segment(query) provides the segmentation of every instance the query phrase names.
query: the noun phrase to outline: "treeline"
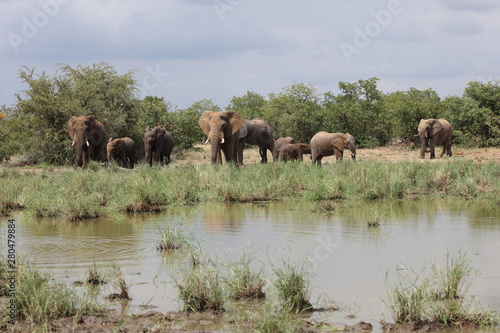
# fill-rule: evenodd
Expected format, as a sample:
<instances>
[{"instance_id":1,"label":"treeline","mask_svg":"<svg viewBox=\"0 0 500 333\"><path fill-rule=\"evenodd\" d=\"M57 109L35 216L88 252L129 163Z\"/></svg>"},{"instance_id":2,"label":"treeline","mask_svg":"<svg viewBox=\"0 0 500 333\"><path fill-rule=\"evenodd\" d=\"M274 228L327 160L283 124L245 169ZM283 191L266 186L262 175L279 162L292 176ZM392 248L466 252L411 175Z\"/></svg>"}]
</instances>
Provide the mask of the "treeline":
<instances>
[{"instance_id":1,"label":"treeline","mask_svg":"<svg viewBox=\"0 0 500 333\"><path fill-rule=\"evenodd\" d=\"M203 140L204 136L197 123L202 111L210 109L215 111L233 109L249 120L259 117L268 121L276 130L275 136L291 136L300 142L308 142L317 131L340 132L349 132L356 138L358 147L370 148L387 144L393 137L414 140L420 118L446 118L454 128L454 144L477 147L500 146L500 82L469 82L462 97L451 96L441 99L433 89L421 90L411 88L407 91L384 93L377 88L377 77L355 82L339 82L340 93L319 93L312 83L296 83L286 86L278 93L269 93L267 97L251 91L240 97L233 97L228 106L221 108L209 99L196 101L186 109L180 109L162 97L147 96L143 99L137 98L138 83L133 70L121 75L108 63L99 63L88 67L80 66L73 68L65 64L59 64L55 75L49 76L44 72L37 74L34 69L23 67L19 70L19 78L28 88L16 93L16 104L11 107L2 106L0 112L8 115L3 120L0 116L0 161L19 154L32 154L38 162L62 163L74 157L71 141L66 131L67 121L73 115L93 115L104 124L108 137L131 137L140 149L139 154L143 153L142 137L146 127L161 124L173 135L177 149L186 149Z\"/></svg>"}]
</instances>

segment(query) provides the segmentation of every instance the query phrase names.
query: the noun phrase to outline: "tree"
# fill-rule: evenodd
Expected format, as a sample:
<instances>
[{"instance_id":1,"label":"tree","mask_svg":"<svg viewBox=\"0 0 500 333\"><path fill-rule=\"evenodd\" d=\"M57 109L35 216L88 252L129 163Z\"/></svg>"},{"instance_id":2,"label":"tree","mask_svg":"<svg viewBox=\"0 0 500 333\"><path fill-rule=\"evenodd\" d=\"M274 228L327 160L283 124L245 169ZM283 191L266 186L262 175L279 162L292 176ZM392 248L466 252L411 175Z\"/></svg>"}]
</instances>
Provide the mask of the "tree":
<instances>
[{"instance_id":1,"label":"tree","mask_svg":"<svg viewBox=\"0 0 500 333\"><path fill-rule=\"evenodd\" d=\"M266 120L277 130L276 137L282 137L291 136L298 142L309 142L312 137L320 128L321 112L321 108L317 94L317 90L313 84L295 83L294 84L284 87L282 92L278 94L269 93L269 101L263 108L262 118Z\"/></svg>"},{"instance_id":2,"label":"tree","mask_svg":"<svg viewBox=\"0 0 500 333\"><path fill-rule=\"evenodd\" d=\"M495 118L492 110L485 106L480 106L480 102L474 99L466 97L449 96L443 102L443 117L449 121L453 128L453 141L457 144L461 144L467 146L476 146L480 147L491 146L496 146L500 145L499 127L493 124L492 119Z\"/></svg>"},{"instance_id":3,"label":"tree","mask_svg":"<svg viewBox=\"0 0 500 333\"><path fill-rule=\"evenodd\" d=\"M397 91L383 96L383 106L387 114L386 119L390 126L391 138L400 137L402 138L413 139L414 135L418 133L418 125L421 119L440 118L442 113L441 100L435 91L431 89L423 90L419 90L415 88L411 88L407 91Z\"/></svg>"},{"instance_id":4,"label":"tree","mask_svg":"<svg viewBox=\"0 0 500 333\"><path fill-rule=\"evenodd\" d=\"M377 84L378 78L374 77L367 80L359 80L353 83L347 82L339 82L340 94L336 96L329 92L324 95L323 106L324 110L323 117L324 130L328 132L334 132L349 133L354 136L359 147L374 147L385 143L390 139L388 125L385 118L386 115L381 104L382 93L377 88Z\"/></svg>"},{"instance_id":5,"label":"tree","mask_svg":"<svg viewBox=\"0 0 500 333\"><path fill-rule=\"evenodd\" d=\"M263 114L263 108L267 103L264 97L257 93L248 91L244 96L240 97L233 97L230 102L226 109L229 110L233 110L239 113L243 118L248 119L262 118Z\"/></svg>"},{"instance_id":6,"label":"tree","mask_svg":"<svg viewBox=\"0 0 500 333\"><path fill-rule=\"evenodd\" d=\"M58 64L58 76L50 77L44 72L35 75L35 68L22 67L19 71L19 77L23 83L27 84L29 88L16 94L17 103L11 110L12 125L22 123L24 136L19 146L23 153L32 154L36 160L52 163L61 163L75 155L71 145L71 140L66 131L68 119L74 115L92 115L104 124L108 136L118 137L129 136L135 140L139 137L134 132L134 126L137 122L138 116L134 94L136 87L136 82L132 71L120 76L110 64L100 63L89 67L79 66L75 69L65 64Z\"/></svg>"}]
</instances>

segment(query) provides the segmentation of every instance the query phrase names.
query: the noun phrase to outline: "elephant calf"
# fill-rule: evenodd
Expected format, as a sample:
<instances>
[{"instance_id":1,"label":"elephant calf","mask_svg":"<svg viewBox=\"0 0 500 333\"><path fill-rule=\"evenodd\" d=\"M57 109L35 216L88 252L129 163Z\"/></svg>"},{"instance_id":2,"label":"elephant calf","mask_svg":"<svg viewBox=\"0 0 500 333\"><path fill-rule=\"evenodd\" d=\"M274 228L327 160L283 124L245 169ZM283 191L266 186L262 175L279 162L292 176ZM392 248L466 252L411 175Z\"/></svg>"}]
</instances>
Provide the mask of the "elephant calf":
<instances>
[{"instance_id":1,"label":"elephant calf","mask_svg":"<svg viewBox=\"0 0 500 333\"><path fill-rule=\"evenodd\" d=\"M293 144L297 143L295 139L291 137L280 137L274 142L273 159L274 161L279 159L279 151L280 153L282 147L286 144Z\"/></svg>"},{"instance_id":2,"label":"elephant calf","mask_svg":"<svg viewBox=\"0 0 500 333\"><path fill-rule=\"evenodd\" d=\"M277 150L278 156L278 160L282 161L286 161L293 160L303 161L303 154L310 152L309 144L295 143L285 143L280 146L278 152Z\"/></svg>"},{"instance_id":3,"label":"elephant calf","mask_svg":"<svg viewBox=\"0 0 500 333\"><path fill-rule=\"evenodd\" d=\"M134 141L127 137L114 139L110 138L106 147L107 153L107 158L109 163L113 159L119 159L123 162L123 167L133 169L136 158L136 149Z\"/></svg>"},{"instance_id":4,"label":"elephant calf","mask_svg":"<svg viewBox=\"0 0 500 333\"><path fill-rule=\"evenodd\" d=\"M173 138L169 131L162 129L159 125L151 130L147 126L146 132L143 139L145 146L145 162L152 166L153 162L163 164L163 160L165 157L165 164L169 164L171 160L170 158L174 145Z\"/></svg>"}]
</instances>

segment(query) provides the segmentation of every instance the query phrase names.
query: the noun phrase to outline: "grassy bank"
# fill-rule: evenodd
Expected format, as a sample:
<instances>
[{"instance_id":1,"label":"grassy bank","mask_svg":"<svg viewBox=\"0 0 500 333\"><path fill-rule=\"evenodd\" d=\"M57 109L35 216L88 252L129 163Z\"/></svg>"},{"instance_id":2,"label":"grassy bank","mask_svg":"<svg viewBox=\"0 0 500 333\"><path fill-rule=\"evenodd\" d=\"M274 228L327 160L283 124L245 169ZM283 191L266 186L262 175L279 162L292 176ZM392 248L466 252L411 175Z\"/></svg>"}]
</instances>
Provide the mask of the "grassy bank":
<instances>
[{"instance_id":1,"label":"grassy bank","mask_svg":"<svg viewBox=\"0 0 500 333\"><path fill-rule=\"evenodd\" d=\"M3 168L0 172L0 212L7 214L12 210L23 209L31 215L39 217L58 217L68 220L98 217L113 212L161 211L169 207L211 202L285 201L290 200L317 202L332 200L388 200L430 197L446 197L465 198L480 201L493 206L500 202L500 162L476 163L470 160L447 159L432 162L415 161L389 162L370 160L354 163L350 161L319 167L304 163L277 163L249 165L238 169L230 165L217 166L205 165L193 166L171 165L167 167L154 167L142 166L133 170L125 170L114 167L103 168L95 164L86 170L74 169L64 172L56 172L49 167L31 171Z\"/></svg>"}]
</instances>

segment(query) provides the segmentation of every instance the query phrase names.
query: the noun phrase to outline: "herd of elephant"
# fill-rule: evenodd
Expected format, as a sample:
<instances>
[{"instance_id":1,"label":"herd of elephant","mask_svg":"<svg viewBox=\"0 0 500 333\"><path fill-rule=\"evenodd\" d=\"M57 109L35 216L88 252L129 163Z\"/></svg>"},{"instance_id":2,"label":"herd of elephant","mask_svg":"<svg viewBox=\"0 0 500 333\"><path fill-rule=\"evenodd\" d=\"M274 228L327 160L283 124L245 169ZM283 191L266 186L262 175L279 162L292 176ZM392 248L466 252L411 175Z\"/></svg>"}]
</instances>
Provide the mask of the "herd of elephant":
<instances>
[{"instance_id":1,"label":"herd of elephant","mask_svg":"<svg viewBox=\"0 0 500 333\"><path fill-rule=\"evenodd\" d=\"M356 160L355 138L348 133L329 133L322 131L315 134L311 139L310 143L297 143L292 137L280 138L274 140L272 127L263 119L244 120L236 111L218 112L207 110L200 117L198 124L207 137L206 144L211 143L211 159L213 164L222 163L222 154L227 162L243 165L243 149L245 144L258 145L262 163L267 163L267 149L271 152L274 160L286 161L293 160L303 161L303 154L311 154L312 164L321 164L322 157L335 155L337 160L342 160L344 150L350 150L352 159ZM104 146L106 133L104 126L92 116L72 116L68 122L68 133L73 140L72 145L75 149L77 166L85 167L89 160L97 160ZM435 144L443 144L443 151L441 155L452 155L451 151L452 127L446 119L422 119L418 127L421 144L420 158L425 158L425 153L429 150L431 159L435 158ZM145 147L145 163L151 164L155 163L170 164L170 157L174 144L172 134L159 126L151 130L147 128L143 139ZM114 139L110 138L106 146L108 163L113 159L121 160L124 168L133 168L136 161L136 149L134 141L127 137Z\"/></svg>"}]
</instances>

